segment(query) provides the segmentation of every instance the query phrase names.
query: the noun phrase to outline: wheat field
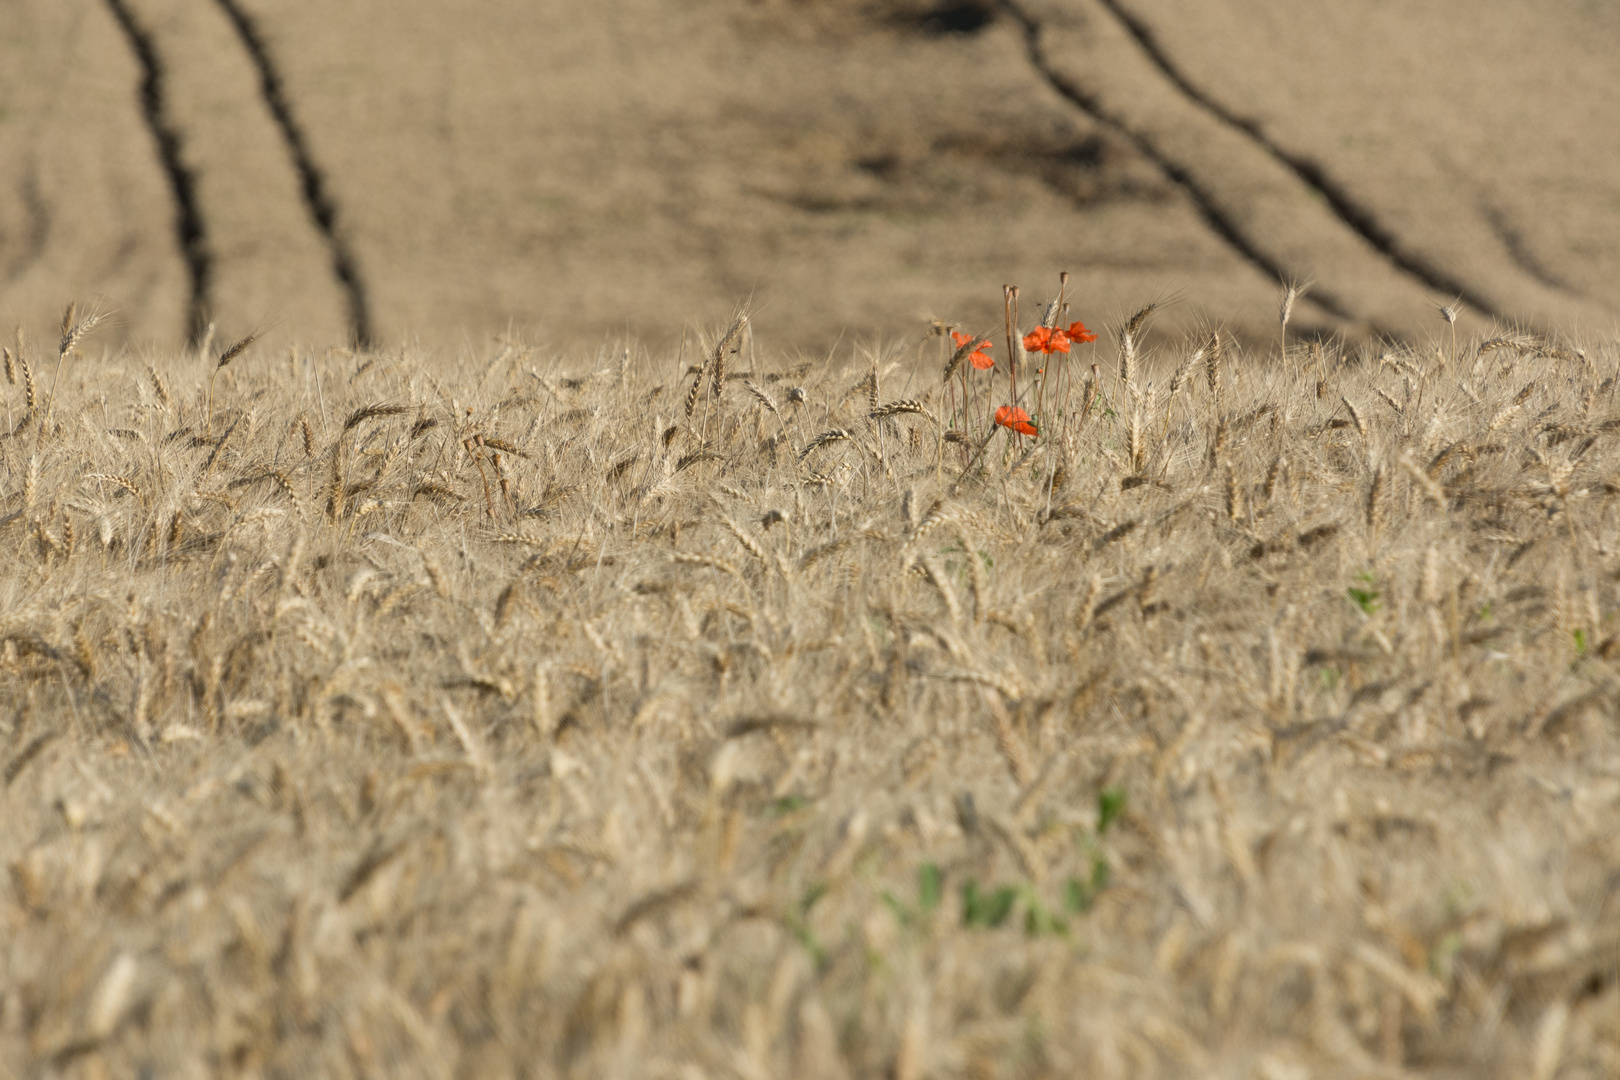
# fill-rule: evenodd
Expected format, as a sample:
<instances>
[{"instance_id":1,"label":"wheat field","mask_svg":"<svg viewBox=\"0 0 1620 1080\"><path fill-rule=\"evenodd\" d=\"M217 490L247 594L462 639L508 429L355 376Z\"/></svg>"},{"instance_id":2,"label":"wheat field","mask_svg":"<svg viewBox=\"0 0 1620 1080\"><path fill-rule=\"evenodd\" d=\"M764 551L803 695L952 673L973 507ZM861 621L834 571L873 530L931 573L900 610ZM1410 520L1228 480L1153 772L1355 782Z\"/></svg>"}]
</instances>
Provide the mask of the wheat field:
<instances>
[{"instance_id":1,"label":"wheat field","mask_svg":"<svg viewBox=\"0 0 1620 1080\"><path fill-rule=\"evenodd\" d=\"M1063 1077L1614 1076L1620 1072L1620 347L1475 328L1449 308L1430 341L1385 346L1288 339L1286 301L1272 343L1155 331L1151 309L1063 352L1007 359L1021 332L1074 318L1056 302L959 348L940 325L918 344L805 358L779 349L762 314L696 334L671 357L624 348L557 358L511 338L454 354L237 345L163 354L97 348L98 314L69 310L56 341L7 348L0 544L0 1076L29 1077ZM992 422L1016 403L1036 436Z\"/></svg>"}]
</instances>

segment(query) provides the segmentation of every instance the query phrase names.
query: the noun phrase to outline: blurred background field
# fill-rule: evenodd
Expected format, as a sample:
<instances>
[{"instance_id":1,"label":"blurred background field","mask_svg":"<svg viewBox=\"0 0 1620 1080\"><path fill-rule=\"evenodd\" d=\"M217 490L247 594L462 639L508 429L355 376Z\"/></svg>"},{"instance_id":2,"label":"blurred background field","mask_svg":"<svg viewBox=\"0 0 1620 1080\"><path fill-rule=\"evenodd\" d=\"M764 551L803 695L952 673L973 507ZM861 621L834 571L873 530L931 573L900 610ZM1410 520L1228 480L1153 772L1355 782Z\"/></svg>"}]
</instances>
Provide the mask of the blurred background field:
<instances>
[{"instance_id":1,"label":"blurred background field","mask_svg":"<svg viewBox=\"0 0 1620 1080\"><path fill-rule=\"evenodd\" d=\"M47 325L70 295L122 309L114 338L176 343L202 310L229 334L269 321L281 337L328 343L365 330L376 342L453 346L512 328L563 352L630 337L659 348L750 295L785 340L814 353L851 338L910 339L931 315L994 326L996 286L1073 270L1088 312L1120 318L1147 296L1182 295L1188 324L1213 313L1260 333L1278 279L1315 279L1318 289L1295 317L1301 331L1412 335L1429 317L1428 303L1462 298L1477 313L1543 331L1609 332L1620 297L1620 146L1609 134L1620 105L1620 16L1610 4L1497 3L1460 13L1451 3L1354 1L1306 10L1240 0L1186 6L1154 0L605 0L587 5L490 0L468 5L246 0L12 0L0 39L0 322Z\"/></svg>"}]
</instances>

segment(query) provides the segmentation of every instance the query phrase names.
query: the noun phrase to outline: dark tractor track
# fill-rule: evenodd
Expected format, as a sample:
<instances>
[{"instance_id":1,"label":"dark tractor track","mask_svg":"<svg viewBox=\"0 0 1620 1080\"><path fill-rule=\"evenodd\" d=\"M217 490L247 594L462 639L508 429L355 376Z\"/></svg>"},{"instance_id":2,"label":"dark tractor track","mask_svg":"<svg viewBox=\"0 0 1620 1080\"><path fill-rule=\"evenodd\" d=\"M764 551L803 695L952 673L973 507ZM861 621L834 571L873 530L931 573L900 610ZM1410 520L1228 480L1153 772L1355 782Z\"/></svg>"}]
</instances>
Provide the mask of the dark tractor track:
<instances>
[{"instance_id":1,"label":"dark tractor track","mask_svg":"<svg viewBox=\"0 0 1620 1080\"><path fill-rule=\"evenodd\" d=\"M15 281L42 256L48 243L52 224L50 208L41 189L37 159L32 159L28 166L18 190L18 196L27 217L28 225L22 242L17 245L19 249L8 261L3 277L6 282Z\"/></svg>"},{"instance_id":2,"label":"dark tractor track","mask_svg":"<svg viewBox=\"0 0 1620 1080\"><path fill-rule=\"evenodd\" d=\"M138 21L127 0L105 0L106 6L118 24L141 70L139 97L143 117L157 147L160 164L166 176L175 203L177 243L188 273L189 287L185 332L187 342L196 343L206 332L210 314L213 259L206 224L200 210L196 190L196 174L185 164L183 139L169 118L165 90L165 72L150 33Z\"/></svg>"},{"instance_id":3,"label":"dark tractor track","mask_svg":"<svg viewBox=\"0 0 1620 1080\"><path fill-rule=\"evenodd\" d=\"M1492 233L1502 245L1510 260L1524 274L1548 288L1584 300L1591 299L1586 293L1558 275L1532 253L1523 235L1512 223L1506 213L1496 206L1482 203L1480 210Z\"/></svg>"},{"instance_id":4,"label":"dark tractor track","mask_svg":"<svg viewBox=\"0 0 1620 1080\"><path fill-rule=\"evenodd\" d=\"M322 170L316 165L307 137L294 116L280 74L267 43L254 20L237 0L214 0L237 33L259 76L262 96L286 144L299 180L303 200L329 251L334 274L346 296L351 336L361 346L373 344L375 336L366 289L357 259L338 228L338 210Z\"/></svg>"},{"instance_id":5,"label":"dark tractor track","mask_svg":"<svg viewBox=\"0 0 1620 1080\"><path fill-rule=\"evenodd\" d=\"M1176 65L1150 28L1117 0L1098 0L1121 24L1156 67L1178 91L1218 121L1248 136L1261 149L1319 195L1343 224L1357 234L1398 269L1437 293L1454 295L1479 312L1500 320L1503 312L1449 273L1407 250L1369 208L1361 204L1316 161L1287 150L1267 138L1257 121L1236 114L1194 84Z\"/></svg>"},{"instance_id":6,"label":"dark tractor track","mask_svg":"<svg viewBox=\"0 0 1620 1080\"><path fill-rule=\"evenodd\" d=\"M1237 223L1219 205L1212 192L1197 176L1162 153L1147 133L1137 130L1107 108L1102 101L1066 80L1047 63L1040 43L1041 25L1012 0L1001 0L1002 8L1022 27L1031 64L1058 94L1123 138L1158 167L1165 176L1188 196L1205 224L1244 259L1273 281L1282 282L1293 280L1298 275L1260 250ZM1362 318L1330 291L1317 287L1308 294L1307 300L1334 317L1350 322L1362 322Z\"/></svg>"}]
</instances>

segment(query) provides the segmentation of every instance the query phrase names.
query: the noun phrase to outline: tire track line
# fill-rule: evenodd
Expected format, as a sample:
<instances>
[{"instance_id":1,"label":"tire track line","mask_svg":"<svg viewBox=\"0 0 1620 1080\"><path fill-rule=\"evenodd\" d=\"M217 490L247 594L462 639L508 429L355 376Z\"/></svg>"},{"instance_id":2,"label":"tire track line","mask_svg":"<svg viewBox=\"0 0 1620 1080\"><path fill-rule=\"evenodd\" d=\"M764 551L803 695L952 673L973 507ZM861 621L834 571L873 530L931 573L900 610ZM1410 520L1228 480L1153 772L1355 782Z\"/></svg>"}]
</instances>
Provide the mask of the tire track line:
<instances>
[{"instance_id":1,"label":"tire track line","mask_svg":"<svg viewBox=\"0 0 1620 1080\"><path fill-rule=\"evenodd\" d=\"M1480 213L1494 236L1501 243L1511 262L1527 276L1549 288L1583 300L1591 299L1584 292L1563 279L1531 252L1522 233L1512 224L1507 214L1495 205L1481 202Z\"/></svg>"},{"instance_id":2,"label":"tire track line","mask_svg":"<svg viewBox=\"0 0 1620 1080\"><path fill-rule=\"evenodd\" d=\"M127 0L104 0L141 70L139 95L142 114L155 142L161 166L167 178L176 208L176 238L188 274L190 295L187 306L185 338L194 345L206 331L210 313L213 270L213 256L206 224L200 209L196 190L197 176L184 162L184 140L169 116L165 87L165 71L150 32L140 24Z\"/></svg>"},{"instance_id":3,"label":"tire track line","mask_svg":"<svg viewBox=\"0 0 1620 1080\"><path fill-rule=\"evenodd\" d=\"M299 179L302 198L329 251L334 274L345 294L351 334L360 346L371 345L375 339L367 292L357 258L338 228L339 211L322 170L317 166L304 130L293 115L284 82L254 18L235 0L214 0L239 37L259 77L262 98L282 136Z\"/></svg>"},{"instance_id":4,"label":"tire track line","mask_svg":"<svg viewBox=\"0 0 1620 1080\"><path fill-rule=\"evenodd\" d=\"M1097 0L1121 25L1163 75L1180 92L1216 120L1248 136L1257 146L1321 197L1340 220L1400 270L1438 293L1455 295L1477 311L1500 320L1505 313L1451 274L1404 247L1397 236L1366 206L1357 202L1344 186L1330 176L1320 162L1285 149L1266 136L1257 121L1240 116L1198 87L1178 68L1150 27L1116 0Z\"/></svg>"},{"instance_id":5,"label":"tire track line","mask_svg":"<svg viewBox=\"0 0 1620 1080\"><path fill-rule=\"evenodd\" d=\"M17 193L27 219L25 238L19 246L20 250L8 261L3 280L9 283L17 280L42 256L48 243L52 224L50 209L44 197L40 184L37 155L31 155Z\"/></svg>"},{"instance_id":6,"label":"tire track line","mask_svg":"<svg viewBox=\"0 0 1620 1080\"><path fill-rule=\"evenodd\" d=\"M1022 28L1031 65L1058 94L1128 141L1189 197L1203 222L1240 256L1274 282L1284 282L1299 276L1264 252L1248 237L1242 227L1221 207L1213 192L1191 171L1160 151L1148 132L1139 131L1095 96L1064 78L1047 60L1040 41L1042 25L1013 0L999 0L1000 5ZM1349 322L1366 322L1332 291L1317 286L1304 299L1331 315Z\"/></svg>"}]
</instances>

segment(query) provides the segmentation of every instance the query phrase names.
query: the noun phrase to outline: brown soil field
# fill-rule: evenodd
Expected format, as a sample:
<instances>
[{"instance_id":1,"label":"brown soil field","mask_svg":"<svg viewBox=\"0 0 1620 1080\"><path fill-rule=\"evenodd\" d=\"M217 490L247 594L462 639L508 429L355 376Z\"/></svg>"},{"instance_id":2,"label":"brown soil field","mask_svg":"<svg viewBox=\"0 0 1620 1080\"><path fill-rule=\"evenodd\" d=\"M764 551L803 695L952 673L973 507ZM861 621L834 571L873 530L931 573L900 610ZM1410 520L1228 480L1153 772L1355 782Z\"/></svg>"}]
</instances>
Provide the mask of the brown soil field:
<instances>
[{"instance_id":1,"label":"brown soil field","mask_svg":"<svg viewBox=\"0 0 1620 1080\"><path fill-rule=\"evenodd\" d=\"M56 350L7 354L0 646L0 1075L324 1077L1612 1077L1620 1066L1620 556L1614 541L1620 470L1620 350L1451 331L1416 349L1343 349L1311 341L1243 359L1223 335L1152 347L1150 311L1067 353L1029 354L1014 379L999 337L983 371L941 339L923 360L872 353L847 364L804 360L738 321L678 353L565 361L509 338L460 354L244 349L139 366L71 311ZM1023 435L991 419L1016 399L1033 420Z\"/></svg>"},{"instance_id":2,"label":"brown soil field","mask_svg":"<svg viewBox=\"0 0 1620 1080\"><path fill-rule=\"evenodd\" d=\"M1242 314L1236 333L1259 336L1278 280L1312 280L1318 285L1295 318L1302 333L1420 336L1433 303L1459 299L1483 317L1541 332L1608 333L1620 304L1620 150L1607 133L1620 106L1620 19L1607 4L1497 3L1459 18L1452 4L1353 0L1308 15L1246 0L1183 6L1148 0L700 0L604 0L589 7L502 0L459 6L245 0L14 0L0 43L0 321L40 326L72 295L119 309L116 339L176 343L212 319L226 335L267 323L280 340L457 346L512 327L565 353L636 339L658 350L748 298L785 339L813 354L852 340L913 340L930 316L996 326L994 286L1072 270L1089 309L1120 317L1145 296L1182 296L1172 325Z\"/></svg>"}]
</instances>

